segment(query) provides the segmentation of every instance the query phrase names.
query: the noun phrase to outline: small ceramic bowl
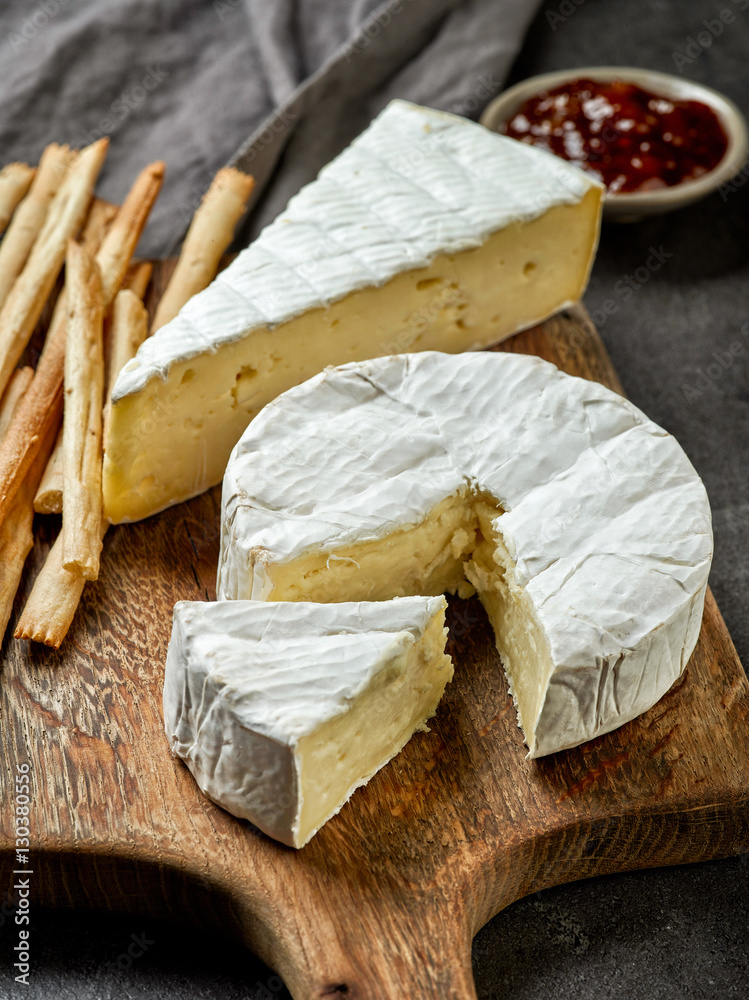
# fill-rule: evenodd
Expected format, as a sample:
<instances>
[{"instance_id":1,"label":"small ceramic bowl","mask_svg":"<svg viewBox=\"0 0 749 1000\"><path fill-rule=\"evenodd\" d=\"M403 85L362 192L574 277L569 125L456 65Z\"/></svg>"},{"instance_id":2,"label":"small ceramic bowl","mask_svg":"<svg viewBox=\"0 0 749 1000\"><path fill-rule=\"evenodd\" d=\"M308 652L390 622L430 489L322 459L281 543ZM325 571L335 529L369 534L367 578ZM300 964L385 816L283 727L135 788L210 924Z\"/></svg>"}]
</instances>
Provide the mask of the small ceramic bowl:
<instances>
[{"instance_id":1,"label":"small ceramic bowl","mask_svg":"<svg viewBox=\"0 0 749 1000\"><path fill-rule=\"evenodd\" d=\"M620 80L626 83L633 83L644 89L669 99L701 101L715 112L728 138L726 154L714 169L696 179L685 181L674 186L639 192L606 194L604 200L604 218L608 221L635 221L646 216L671 211L688 205L706 196L740 172L745 165L749 151L749 132L745 118L733 102L718 92L695 82L672 75L637 68L612 66L575 68L541 75L526 79L502 93L487 106L479 121L487 127L496 131L502 123L509 121L524 101L541 91L557 87L574 80L587 78L596 81Z\"/></svg>"}]
</instances>

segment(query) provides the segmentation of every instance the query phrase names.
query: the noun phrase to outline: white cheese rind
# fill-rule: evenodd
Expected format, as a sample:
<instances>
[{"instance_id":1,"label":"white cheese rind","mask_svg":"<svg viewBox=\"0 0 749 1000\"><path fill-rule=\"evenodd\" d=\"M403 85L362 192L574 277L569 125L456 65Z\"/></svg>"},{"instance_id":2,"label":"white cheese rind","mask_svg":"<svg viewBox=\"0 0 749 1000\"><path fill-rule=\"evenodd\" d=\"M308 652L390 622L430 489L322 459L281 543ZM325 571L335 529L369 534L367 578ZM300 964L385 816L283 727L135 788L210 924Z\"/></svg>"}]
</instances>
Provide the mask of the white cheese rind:
<instances>
[{"instance_id":1,"label":"white cheese rind","mask_svg":"<svg viewBox=\"0 0 749 1000\"><path fill-rule=\"evenodd\" d=\"M356 289L383 284L404 270L426 266L437 254L458 252L481 244L489 234L508 225L537 218L556 205L578 203L597 183L594 179L544 151L497 134L458 116L394 100L341 155L324 168L317 179L291 199L287 208L209 287L191 299L176 318L141 344L136 357L122 369L112 393L113 402L142 389L150 378L164 378L175 361L188 359L242 337L254 327L277 326L310 309L325 306Z\"/></svg>"},{"instance_id":2,"label":"white cheese rind","mask_svg":"<svg viewBox=\"0 0 749 1000\"><path fill-rule=\"evenodd\" d=\"M270 836L290 846L301 846L300 827L305 777L301 772L300 746L326 723L348 714L374 683L399 683L385 672L420 643L436 618L444 622L445 599L416 597L386 602L331 604L232 602L180 602L175 606L173 628L167 656L163 699L166 730L172 752L183 759L206 795L235 815L250 820ZM358 785L365 783L401 746L413 731L412 727L364 773L354 773L342 799L334 801L336 813ZM436 700L453 674L448 658L444 656L444 631L440 631L436 648L427 652L439 658L440 680ZM377 699L367 717L371 726L378 726ZM421 725L425 718L419 715L413 725Z\"/></svg>"},{"instance_id":3,"label":"white cheese rind","mask_svg":"<svg viewBox=\"0 0 749 1000\"><path fill-rule=\"evenodd\" d=\"M114 388L104 456L102 485L105 516L114 523L142 518L199 493L220 480L231 449L251 419L276 395L330 365L422 349L458 352L486 347L546 318L583 295L597 244L603 188L594 179L549 153L499 135L465 119L394 100L358 139L291 200L287 208L212 284L189 301L175 319L151 336L122 370Z\"/></svg>"},{"instance_id":4,"label":"white cheese rind","mask_svg":"<svg viewBox=\"0 0 749 1000\"><path fill-rule=\"evenodd\" d=\"M232 453L224 481L218 591L221 598L273 599L273 568L289 564L312 552L338 553L367 540L385 539L403 526L423 523L440 501L463 490L489 496L504 511L492 524L512 560L511 583L526 595L554 665L534 732L525 732L533 757L580 743L614 728L652 706L679 676L697 640L712 551L711 517L705 489L679 444L629 402L596 383L566 375L537 357L497 353L453 356L427 352L350 365L329 370L280 396L253 421Z\"/></svg>"}]
</instances>

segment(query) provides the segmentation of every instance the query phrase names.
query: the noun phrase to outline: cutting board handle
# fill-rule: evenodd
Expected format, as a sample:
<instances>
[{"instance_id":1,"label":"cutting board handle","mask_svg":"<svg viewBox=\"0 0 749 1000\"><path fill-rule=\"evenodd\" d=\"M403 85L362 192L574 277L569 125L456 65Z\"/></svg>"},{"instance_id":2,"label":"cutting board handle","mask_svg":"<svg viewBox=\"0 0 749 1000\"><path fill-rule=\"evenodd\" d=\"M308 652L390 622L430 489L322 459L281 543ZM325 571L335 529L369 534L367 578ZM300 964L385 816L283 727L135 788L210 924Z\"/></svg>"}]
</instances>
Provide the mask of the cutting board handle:
<instances>
[{"instance_id":1,"label":"cutting board handle","mask_svg":"<svg viewBox=\"0 0 749 1000\"><path fill-rule=\"evenodd\" d=\"M471 964L472 933L462 919L455 919L455 913L419 912L420 907L405 908L382 905L382 909L370 903L360 909L353 900L349 926L333 928L324 921L297 927L295 947L269 957L282 976L294 1000L477 1000Z\"/></svg>"},{"instance_id":2,"label":"cutting board handle","mask_svg":"<svg viewBox=\"0 0 749 1000\"><path fill-rule=\"evenodd\" d=\"M528 763L489 622L474 601L452 617L456 674L430 732L420 734L299 852L283 847L209 802L185 766L170 755L162 716L163 670L174 601L213 599L219 536L220 487L152 519L111 529L98 583L87 586L73 629L61 650L6 640L0 670L0 715L3 731L0 804L12 803L17 769L33 764L35 899L39 906L113 910L184 922L243 939L271 968L263 996L279 997L282 979L296 1000L477 1000L471 972L471 937L487 920L520 897L562 882L630 869L679 864L735 854L749 850L749 686L715 602L708 591L701 639L682 677L649 713L579 748ZM585 311L579 306L505 342L503 349L540 356L568 371L622 390L601 342ZM0 808L0 896L13 885L17 831L13 808ZM50 538L44 529L29 556L16 605L20 608L47 556ZM163 287L172 270L158 264L153 288Z\"/></svg>"}]
</instances>

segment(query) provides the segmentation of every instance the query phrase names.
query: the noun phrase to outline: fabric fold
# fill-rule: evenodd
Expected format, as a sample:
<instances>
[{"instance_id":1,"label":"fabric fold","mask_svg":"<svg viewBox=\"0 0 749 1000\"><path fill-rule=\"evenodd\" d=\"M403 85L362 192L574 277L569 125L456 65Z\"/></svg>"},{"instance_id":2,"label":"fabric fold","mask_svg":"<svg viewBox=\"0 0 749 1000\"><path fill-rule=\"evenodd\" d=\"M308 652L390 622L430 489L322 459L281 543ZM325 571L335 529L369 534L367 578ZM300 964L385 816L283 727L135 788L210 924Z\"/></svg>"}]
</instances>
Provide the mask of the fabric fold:
<instances>
[{"instance_id":1,"label":"fabric fold","mask_svg":"<svg viewBox=\"0 0 749 1000\"><path fill-rule=\"evenodd\" d=\"M256 177L255 202L235 244L242 247L285 207L287 200L357 135L394 96L477 118L485 104L501 88L540 0L358 0L354 4L315 0L155 0L148 4L130 0L91 5L83 0L51 0L32 7L24 0L8 0L0 11L0 57L3 67L3 91L0 101L0 142L4 161L37 162L45 145L52 141L81 146L105 134L112 142L98 193L110 201L121 202L136 172L149 160L165 159L167 179L138 251L144 257L175 255L195 210L216 171L229 161L249 170Z\"/></svg>"}]
</instances>

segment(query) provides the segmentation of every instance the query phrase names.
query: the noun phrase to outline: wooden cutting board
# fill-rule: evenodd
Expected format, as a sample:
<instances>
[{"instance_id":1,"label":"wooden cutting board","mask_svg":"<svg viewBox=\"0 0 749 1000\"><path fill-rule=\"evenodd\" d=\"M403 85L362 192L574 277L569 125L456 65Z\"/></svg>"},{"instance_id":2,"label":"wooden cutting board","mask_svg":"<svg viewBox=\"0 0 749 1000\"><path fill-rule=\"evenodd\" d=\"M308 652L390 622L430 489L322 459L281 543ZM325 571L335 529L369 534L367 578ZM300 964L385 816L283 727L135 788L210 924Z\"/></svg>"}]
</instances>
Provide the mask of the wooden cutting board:
<instances>
[{"instance_id":1,"label":"wooden cutting board","mask_svg":"<svg viewBox=\"0 0 749 1000\"><path fill-rule=\"evenodd\" d=\"M700 641L682 678L650 712L608 735L549 758L529 762L487 620L477 599L451 601L448 618L455 675L428 734L418 734L300 853L280 846L203 798L183 764L171 758L162 728L162 679L173 605L178 599L214 599L220 496L219 488L144 522L115 528L106 537L100 580L88 586L72 630L59 653L5 637L0 670L0 723L2 738L0 844L1 888L13 899L14 838L11 800L17 765L31 766L32 903L42 905L112 909L192 922L238 935L283 977L296 1000L345 997L349 1000L468 1000L476 996L471 973L471 938L500 909L524 895L559 883L617 871L728 856L749 849L749 686L713 597L708 595ZM580 308L506 341L501 350L538 354L566 370L621 389L598 335ZM25 572L8 635L59 525L56 518L39 518L38 538ZM159 265L150 294L154 302L172 265Z\"/></svg>"}]
</instances>

